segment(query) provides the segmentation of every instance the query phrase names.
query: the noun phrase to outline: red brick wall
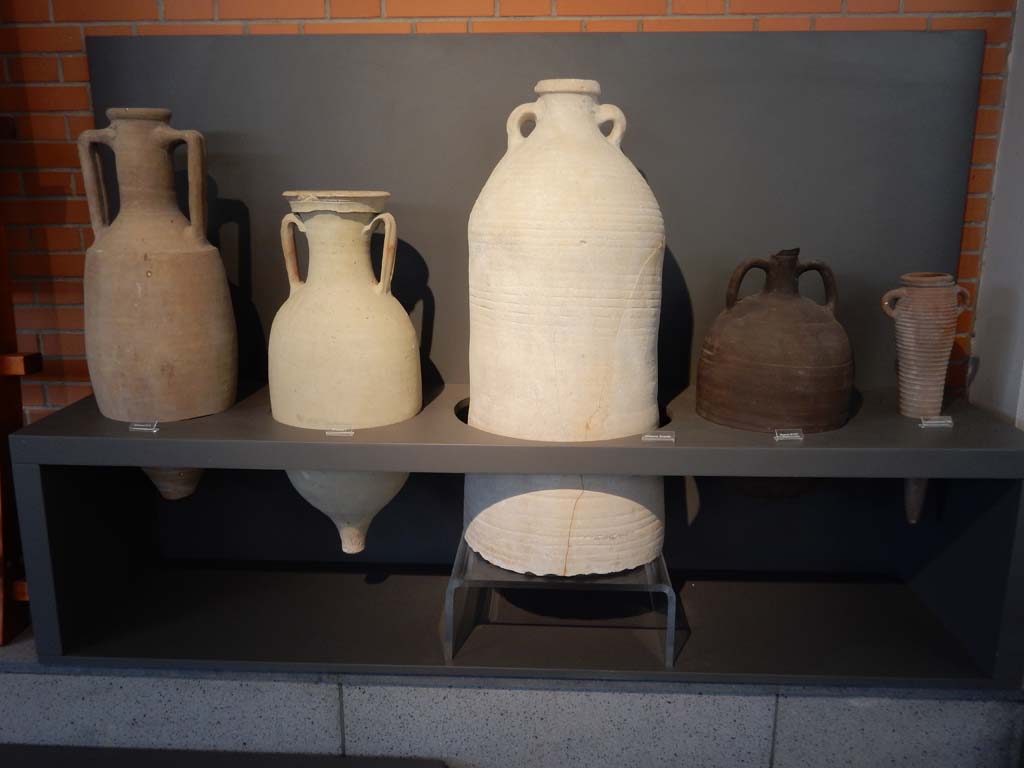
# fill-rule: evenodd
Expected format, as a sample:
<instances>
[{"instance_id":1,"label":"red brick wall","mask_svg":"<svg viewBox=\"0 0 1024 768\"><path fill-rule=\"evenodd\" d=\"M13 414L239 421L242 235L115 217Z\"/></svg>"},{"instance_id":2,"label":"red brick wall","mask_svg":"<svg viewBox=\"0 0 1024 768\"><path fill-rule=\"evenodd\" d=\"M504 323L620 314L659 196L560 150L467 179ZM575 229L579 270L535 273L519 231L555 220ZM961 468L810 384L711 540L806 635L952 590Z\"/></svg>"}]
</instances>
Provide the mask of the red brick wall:
<instances>
[{"instance_id":1,"label":"red brick wall","mask_svg":"<svg viewBox=\"0 0 1024 768\"><path fill-rule=\"evenodd\" d=\"M91 35L256 34L397 34L539 32L783 31L985 29L987 40L968 202L965 211L959 277L976 295L1001 117L1014 0L0 0L0 57L0 199L10 247L19 349L44 353L44 373L23 383L26 420L36 419L90 393L83 343L82 268L91 233L74 140L92 121L84 38ZM949 382L964 386L974 312L965 312L962 316Z\"/></svg>"}]
</instances>

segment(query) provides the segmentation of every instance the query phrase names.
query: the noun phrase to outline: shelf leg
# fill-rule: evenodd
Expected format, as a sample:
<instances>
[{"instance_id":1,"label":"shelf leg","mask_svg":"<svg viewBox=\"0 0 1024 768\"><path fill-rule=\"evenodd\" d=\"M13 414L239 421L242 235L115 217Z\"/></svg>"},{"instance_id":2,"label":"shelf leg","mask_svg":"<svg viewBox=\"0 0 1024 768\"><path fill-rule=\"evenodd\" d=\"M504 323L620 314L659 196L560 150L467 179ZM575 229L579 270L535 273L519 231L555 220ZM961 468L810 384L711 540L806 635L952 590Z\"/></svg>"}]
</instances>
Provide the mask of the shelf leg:
<instances>
[{"instance_id":1,"label":"shelf leg","mask_svg":"<svg viewBox=\"0 0 1024 768\"><path fill-rule=\"evenodd\" d=\"M921 478L906 478L904 482L904 501L906 518L909 525L916 525L921 519L925 500L927 493L929 480Z\"/></svg>"},{"instance_id":2,"label":"shelf leg","mask_svg":"<svg viewBox=\"0 0 1024 768\"><path fill-rule=\"evenodd\" d=\"M50 540L49 523L42 486L41 467L37 464L12 464L13 476L28 582L31 586L32 598L30 610L38 653L41 659L60 656L63 652Z\"/></svg>"}]
</instances>

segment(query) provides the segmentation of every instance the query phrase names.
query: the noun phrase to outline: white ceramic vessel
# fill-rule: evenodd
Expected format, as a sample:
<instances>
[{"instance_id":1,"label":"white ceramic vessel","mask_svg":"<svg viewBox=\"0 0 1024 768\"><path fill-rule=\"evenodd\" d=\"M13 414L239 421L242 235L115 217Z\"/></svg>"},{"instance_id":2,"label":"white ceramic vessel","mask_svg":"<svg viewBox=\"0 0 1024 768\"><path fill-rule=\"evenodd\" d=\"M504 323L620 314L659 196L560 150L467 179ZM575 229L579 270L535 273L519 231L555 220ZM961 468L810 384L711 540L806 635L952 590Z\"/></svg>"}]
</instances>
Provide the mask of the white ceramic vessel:
<instances>
[{"instance_id":1,"label":"white ceramic vessel","mask_svg":"<svg viewBox=\"0 0 1024 768\"><path fill-rule=\"evenodd\" d=\"M660 207L645 180L619 148L627 122L619 107L598 104L599 83L589 80L543 80L536 85L537 101L514 109L507 122L508 149L480 193L469 220L470 354L470 425L496 434L543 441L594 441L634 435L657 426L657 346L665 233ZM489 475L466 478L465 516L467 544L488 560L513 571L564 575L613 572L647 563L660 553L663 536L663 480L658 477L523 476ZM536 124L527 137L522 132L527 122ZM612 124L606 137L599 126Z\"/></svg>"},{"instance_id":2,"label":"white ceramic vessel","mask_svg":"<svg viewBox=\"0 0 1024 768\"><path fill-rule=\"evenodd\" d=\"M409 316L389 291L395 264L397 237L395 219L383 210L389 196L387 192L313 191L284 193L293 211L282 220L281 237L291 293L274 318L269 343L269 382L273 418L287 425L322 430L371 428L404 421L421 409L421 385L418 340ZM331 518L338 528L345 553L359 552L364 548L366 531L373 517L398 493L408 477L408 473L303 470L287 472L292 483L304 498ZM370 236L379 223L385 226L385 242L380 281L375 277L370 258ZM305 233L309 246L309 266L306 281L299 278L292 227Z\"/></svg>"}]
</instances>

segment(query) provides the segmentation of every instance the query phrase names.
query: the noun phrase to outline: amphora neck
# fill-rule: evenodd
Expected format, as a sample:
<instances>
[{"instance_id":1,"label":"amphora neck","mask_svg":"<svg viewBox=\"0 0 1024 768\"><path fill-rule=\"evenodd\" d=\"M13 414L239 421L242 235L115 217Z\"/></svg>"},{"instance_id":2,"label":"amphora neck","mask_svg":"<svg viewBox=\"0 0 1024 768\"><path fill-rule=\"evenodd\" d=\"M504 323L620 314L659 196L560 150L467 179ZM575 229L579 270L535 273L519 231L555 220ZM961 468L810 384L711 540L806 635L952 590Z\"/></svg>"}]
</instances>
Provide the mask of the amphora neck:
<instances>
[{"instance_id":1,"label":"amphora neck","mask_svg":"<svg viewBox=\"0 0 1024 768\"><path fill-rule=\"evenodd\" d=\"M112 146L115 156L120 212L129 214L139 211L169 210L178 211L174 176L173 149L178 142L172 135L169 125L170 113L165 110L111 110L111 128L115 131Z\"/></svg>"},{"instance_id":2,"label":"amphora neck","mask_svg":"<svg viewBox=\"0 0 1024 768\"><path fill-rule=\"evenodd\" d=\"M948 273L926 272L915 272L902 275L900 279L903 286L918 288L948 288L954 286L955 282L953 275Z\"/></svg>"},{"instance_id":3,"label":"amphora neck","mask_svg":"<svg viewBox=\"0 0 1024 768\"><path fill-rule=\"evenodd\" d=\"M764 290L766 292L791 295L799 293L798 287L799 271L799 256L800 248L781 251L769 257L769 265Z\"/></svg>"},{"instance_id":4,"label":"amphora neck","mask_svg":"<svg viewBox=\"0 0 1024 768\"><path fill-rule=\"evenodd\" d=\"M597 99L600 94L600 85L597 81L578 79L546 79L538 82L534 90L539 97L536 103L538 116L536 130L541 133L553 132L592 133L596 135L600 133L597 121L597 112L599 105Z\"/></svg>"},{"instance_id":5,"label":"amphora neck","mask_svg":"<svg viewBox=\"0 0 1024 768\"><path fill-rule=\"evenodd\" d=\"M309 248L308 283L324 282L357 285L376 283L370 256L370 233L367 227L374 217L373 213L324 210L297 213L303 224Z\"/></svg>"}]
</instances>

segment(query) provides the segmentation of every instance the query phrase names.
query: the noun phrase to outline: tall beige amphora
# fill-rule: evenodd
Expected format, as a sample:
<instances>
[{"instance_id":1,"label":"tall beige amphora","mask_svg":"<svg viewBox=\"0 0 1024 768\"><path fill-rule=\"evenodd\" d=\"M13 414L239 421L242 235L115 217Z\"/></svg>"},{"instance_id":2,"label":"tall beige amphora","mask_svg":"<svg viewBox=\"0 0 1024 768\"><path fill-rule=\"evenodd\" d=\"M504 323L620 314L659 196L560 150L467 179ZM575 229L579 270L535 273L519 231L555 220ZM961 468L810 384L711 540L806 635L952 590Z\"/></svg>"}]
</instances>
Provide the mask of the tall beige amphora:
<instances>
[{"instance_id":1,"label":"tall beige amphora","mask_svg":"<svg viewBox=\"0 0 1024 768\"><path fill-rule=\"evenodd\" d=\"M917 272L901 275L902 286L887 292L882 298L882 309L895 320L897 347L897 373L900 414L915 418L939 416L941 412L947 369L956 331L957 319L970 295L965 288L956 284L952 275L944 273Z\"/></svg>"},{"instance_id":2,"label":"tall beige amphora","mask_svg":"<svg viewBox=\"0 0 1024 768\"><path fill-rule=\"evenodd\" d=\"M84 280L86 356L98 406L103 416L123 422L177 421L221 412L233 404L236 392L237 340L228 285L219 251L206 240L206 199L204 137L195 130L176 130L169 125L171 113L165 109L119 108L107 110L110 127L82 132L78 147L95 241L87 251ZM146 468L147 473L165 498L181 498L193 492L201 474L199 469ZM111 222L95 147L103 143L114 151L120 202L118 214ZM181 212L176 201L172 151L182 143L188 148L188 220Z\"/></svg>"},{"instance_id":3,"label":"tall beige amphora","mask_svg":"<svg viewBox=\"0 0 1024 768\"><path fill-rule=\"evenodd\" d=\"M619 107L598 104L599 84L591 80L560 79L537 83L538 101L515 108L507 121L508 149L480 193L469 219L470 351L470 425L495 434L540 441L592 441L630 436L657 426L657 346L665 233L662 215L651 189L619 147L627 122ZM467 475L465 489L465 538L470 547L492 563L519 572L566 575L613 572L648 563L662 551L664 511L663 481L661 477L561 475ZM536 124L527 137L522 132L527 122Z\"/></svg>"},{"instance_id":4,"label":"tall beige amphora","mask_svg":"<svg viewBox=\"0 0 1024 768\"><path fill-rule=\"evenodd\" d=\"M383 192L334 191L284 192L292 210L282 220L281 237L291 294L273 320L269 344L269 385L273 417L280 422L302 428L323 430L372 428L403 421L419 413L422 402L418 338L410 318L391 292L398 234L394 217L383 211L390 194ZM367 530L373 517L397 494L408 478L408 473L289 470L288 475L297 492L336 523L345 553L362 552ZM384 226L385 240L380 280L375 277L371 262L370 237L379 224ZM299 278L293 228L305 233L309 247L309 266L305 282Z\"/></svg>"}]
</instances>

